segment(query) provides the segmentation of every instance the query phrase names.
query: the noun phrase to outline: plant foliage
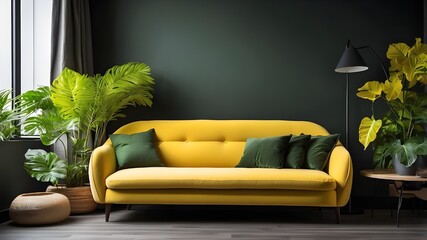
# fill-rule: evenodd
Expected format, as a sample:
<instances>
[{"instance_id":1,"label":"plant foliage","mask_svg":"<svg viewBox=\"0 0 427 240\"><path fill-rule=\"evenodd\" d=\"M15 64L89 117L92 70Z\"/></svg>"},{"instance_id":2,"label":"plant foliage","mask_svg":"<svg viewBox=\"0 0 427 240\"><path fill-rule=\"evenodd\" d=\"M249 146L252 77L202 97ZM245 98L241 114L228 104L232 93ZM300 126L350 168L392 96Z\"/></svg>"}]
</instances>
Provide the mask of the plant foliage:
<instances>
[{"instance_id":1,"label":"plant foliage","mask_svg":"<svg viewBox=\"0 0 427 240\"><path fill-rule=\"evenodd\" d=\"M375 81L369 81L362 86L357 94L361 98L372 101L372 114L371 118L366 117L362 119L359 128L359 140L365 149L372 143L374 151L374 166L382 168L390 167L391 163L391 156L396 155L402 164L408 167L414 163L418 155L427 155L427 139L426 132L422 125L427 123L427 97L426 93L422 92L422 88L427 82L427 45L422 43L420 38L416 38L415 44L411 47L403 43L396 43L390 45L387 52L387 56L390 60L390 78L383 82ZM383 100L388 106L389 110L383 115L382 119L376 119L374 112L374 102L379 99Z\"/></svg>"},{"instance_id":2,"label":"plant foliage","mask_svg":"<svg viewBox=\"0 0 427 240\"><path fill-rule=\"evenodd\" d=\"M154 81L150 74L150 68L143 63L132 63L134 62L119 66L115 66L107 70L103 76L99 74L93 77L82 75L72 70L66 68L52 84L52 92L51 97L55 106L59 108L62 115L65 119L77 121L80 129L85 131L84 135L89 136L90 131L95 131L95 147L100 146L104 138L106 130L107 124L111 121L124 116L120 111L128 106L134 106L139 105L148 106L152 106L153 88Z\"/></svg>"},{"instance_id":3,"label":"plant foliage","mask_svg":"<svg viewBox=\"0 0 427 240\"><path fill-rule=\"evenodd\" d=\"M139 105L148 106L152 105L154 79L150 75L150 69L146 64L132 62L119 66L115 66L107 70L105 74L92 76L81 74L67 68L55 79L50 87L44 87L24 93L19 99L22 109L28 116L23 123L25 131L31 133L39 133L43 144L50 145L58 142L63 145L66 158L65 165L65 175L63 179L68 187L81 186L87 183L88 177L87 173L89 160L93 148L101 145L104 140L107 125L110 121L126 116L120 112L126 107ZM62 136L66 136L67 140L72 145L71 153L62 141ZM28 155L27 164L35 161L33 155ZM46 154L39 154L36 159L40 160L42 155L47 160ZM31 172L30 167L36 165L28 165L27 171ZM50 179L46 173L45 178L39 177L39 179ZM91 137L94 132L94 142Z\"/></svg>"},{"instance_id":4,"label":"plant foliage","mask_svg":"<svg viewBox=\"0 0 427 240\"><path fill-rule=\"evenodd\" d=\"M31 177L43 182L49 182L55 185L57 185L60 179L64 179L67 175L67 163L63 160L59 158L56 154L51 152L47 153L46 151L39 149L29 149L25 155L26 161L24 162L24 166L25 170L29 173Z\"/></svg>"},{"instance_id":5,"label":"plant foliage","mask_svg":"<svg viewBox=\"0 0 427 240\"><path fill-rule=\"evenodd\" d=\"M11 104L12 100L10 96L11 94L11 90L0 90L0 141L8 140L9 139L13 137L18 129L18 125L15 123L18 119L19 121L20 116L19 112L14 109L12 109Z\"/></svg>"}]
</instances>

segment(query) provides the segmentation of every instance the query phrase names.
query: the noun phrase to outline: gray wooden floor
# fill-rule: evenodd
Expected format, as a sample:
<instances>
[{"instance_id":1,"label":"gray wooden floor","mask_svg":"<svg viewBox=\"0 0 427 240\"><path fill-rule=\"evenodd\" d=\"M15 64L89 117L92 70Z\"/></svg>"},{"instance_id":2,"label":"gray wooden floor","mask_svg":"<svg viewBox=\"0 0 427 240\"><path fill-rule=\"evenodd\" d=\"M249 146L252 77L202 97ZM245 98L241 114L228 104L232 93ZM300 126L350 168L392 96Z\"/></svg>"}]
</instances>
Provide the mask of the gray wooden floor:
<instances>
[{"instance_id":1,"label":"gray wooden floor","mask_svg":"<svg viewBox=\"0 0 427 240\"><path fill-rule=\"evenodd\" d=\"M427 239L427 211L419 211L403 210L401 214L401 225L398 229L395 224L395 218L391 218L389 210L375 210L374 217L370 217L370 209L361 215L342 215L342 224L336 224L333 209L274 207L195 206L133 206L132 210L126 210L122 207L114 207L108 223L104 222L104 216L102 211L84 215L72 216L62 223L48 226L28 227L19 226L9 221L0 225L0 240L39 239L97 239L110 240L123 239L127 240L136 239L255 239L263 240L278 239L384 239L390 240L397 239L408 239L412 240Z\"/></svg>"}]
</instances>

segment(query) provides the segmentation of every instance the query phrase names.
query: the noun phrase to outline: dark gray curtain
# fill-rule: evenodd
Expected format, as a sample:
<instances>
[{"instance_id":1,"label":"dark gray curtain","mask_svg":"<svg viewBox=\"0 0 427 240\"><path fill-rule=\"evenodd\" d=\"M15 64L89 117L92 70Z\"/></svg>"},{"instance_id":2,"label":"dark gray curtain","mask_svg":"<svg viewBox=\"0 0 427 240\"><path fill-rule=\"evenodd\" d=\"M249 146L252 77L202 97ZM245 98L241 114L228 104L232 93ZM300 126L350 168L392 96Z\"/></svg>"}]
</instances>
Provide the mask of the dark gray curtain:
<instances>
[{"instance_id":1,"label":"dark gray curtain","mask_svg":"<svg viewBox=\"0 0 427 240\"><path fill-rule=\"evenodd\" d=\"M83 74L93 75L93 58L92 47L91 24L90 17L89 0L53 0L52 17L52 33L51 40L52 44L51 55L51 73L50 77L52 82L62 71L66 67ZM62 149L58 144L53 144L53 151L63 158L65 154ZM68 142L66 136L62 136L62 141L68 145L68 149L71 149L71 143ZM69 155L67 159L71 159Z\"/></svg>"},{"instance_id":2,"label":"dark gray curtain","mask_svg":"<svg viewBox=\"0 0 427 240\"><path fill-rule=\"evenodd\" d=\"M66 67L83 74L93 75L93 66L92 43L89 0L53 0L52 19L52 42L51 65L51 82L62 72L62 70Z\"/></svg>"}]
</instances>

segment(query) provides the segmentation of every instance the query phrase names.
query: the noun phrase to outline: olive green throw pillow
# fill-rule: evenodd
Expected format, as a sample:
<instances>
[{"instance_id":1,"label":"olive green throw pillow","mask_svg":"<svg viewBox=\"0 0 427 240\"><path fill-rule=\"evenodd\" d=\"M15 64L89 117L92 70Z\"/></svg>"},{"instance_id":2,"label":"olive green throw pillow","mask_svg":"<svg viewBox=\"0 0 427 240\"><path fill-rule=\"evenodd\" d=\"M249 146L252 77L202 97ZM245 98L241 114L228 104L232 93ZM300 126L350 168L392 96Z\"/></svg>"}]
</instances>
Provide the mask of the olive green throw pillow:
<instances>
[{"instance_id":1,"label":"olive green throw pillow","mask_svg":"<svg viewBox=\"0 0 427 240\"><path fill-rule=\"evenodd\" d=\"M329 157L339 138L339 134L332 134L334 135L322 136L312 136L310 140L310 145L307 150L306 155L305 168L319 170L323 170L327 164Z\"/></svg>"},{"instance_id":2,"label":"olive green throw pillow","mask_svg":"<svg viewBox=\"0 0 427 240\"><path fill-rule=\"evenodd\" d=\"M306 154L306 151L310 143L310 140L311 136L309 135L302 135L298 136L292 136L289 143L284 159L283 164L283 168L292 168L299 169L304 167L304 163Z\"/></svg>"},{"instance_id":3,"label":"olive green throw pillow","mask_svg":"<svg viewBox=\"0 0 427 240\"><path fill-rule=\"evenodd\" d=\"M255 168L281 168L283 161L284 155L288 144L291 138L291 135L286 136L263 138L249 138L247 139L243 155L240 161L236 167Z\"/></svg>"},{"instance_id":4,"label":"olive green throw pillow","mask_svg":"<svg viewBox=\"0 0 427 240\"><path fill-rule=\"evenodd\" d=\"M154 146L154 142L155 130L153 129L147 130L149 131L139 133L131 134L111 134L110 138L114 146L118 165L118 169L132 168L139 167L155 167L164 166L157 154L157 152Z\"/></svg>"}]
</instances>

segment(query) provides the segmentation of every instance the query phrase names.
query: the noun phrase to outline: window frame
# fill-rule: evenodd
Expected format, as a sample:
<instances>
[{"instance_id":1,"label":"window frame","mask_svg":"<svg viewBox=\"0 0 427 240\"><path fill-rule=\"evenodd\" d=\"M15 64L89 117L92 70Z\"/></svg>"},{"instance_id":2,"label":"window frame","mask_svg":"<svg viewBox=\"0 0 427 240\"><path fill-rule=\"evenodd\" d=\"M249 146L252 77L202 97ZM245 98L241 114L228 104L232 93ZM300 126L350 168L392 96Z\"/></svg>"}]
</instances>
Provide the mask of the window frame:
<instances>
[{"instance_id":1,"label":"window frame","mask_svg":"<svg viewBox=\"0 0 427 240\"><path fill-rule=\"evenodd\" d=\"M12 90L11 93L12 102L11 104L12 108L16 108L17 102L17 96L21 95L24 92L31 89L21 89L27 83L23 83L22 74L23 59L22 52L23 48L22 35L23 35L22 30L25 28L22 25L24 20L22 19L23 13L22 4L27 3L23 0L9 0L11 3L10 7L11 15L11 53L10 57L11 63L11 72L10 79L11 83L10 86ZM18 128L16 135L13 139L19 140L20 139L38 139L40 135L25 135L22 128ZM34 29L36 28L34 24L35 18L33 14L32 26L30 26L31 32L33 38L32 43L32 47L30 49L32 55L37 50L35 45ZM33 68L31 73L32 77L28 79L33 83L33 89L37 88L36 85L36 78L34 68ZM36 0L31 0L32 5L30 9L36 15L35 8ZM32 65L33 67L37 60L32 56ZM50 73L49 75L48 82L42 83L43 84L50 85ZM50 61L47 66L48 66L50 72ZM20 124L17 120L16 125Z\"/></svg>"},{"instance_id":2,"label":"window frame","mask_svg":"<svg viewBox=\"0 0 427 240\"><path fill-rule=\"evenodd\" d=\"M12 0L12 9L11 7L12 15L11 13L12 19L12 47L11 45L12 50L12 54L11 59L12 59L11 80L12 81L11 85L13 90L12 93L13 102L13 106L15 106L15 100L17 96L21 94L21 10L20 12L21 6L21 0Z\"/></svg>"}]
</instances>

